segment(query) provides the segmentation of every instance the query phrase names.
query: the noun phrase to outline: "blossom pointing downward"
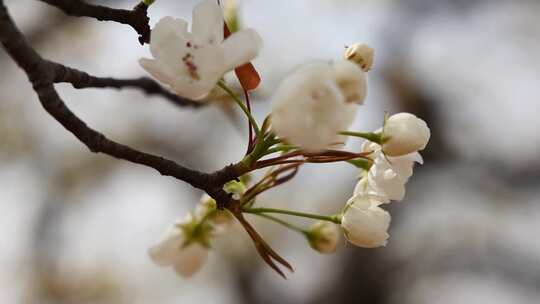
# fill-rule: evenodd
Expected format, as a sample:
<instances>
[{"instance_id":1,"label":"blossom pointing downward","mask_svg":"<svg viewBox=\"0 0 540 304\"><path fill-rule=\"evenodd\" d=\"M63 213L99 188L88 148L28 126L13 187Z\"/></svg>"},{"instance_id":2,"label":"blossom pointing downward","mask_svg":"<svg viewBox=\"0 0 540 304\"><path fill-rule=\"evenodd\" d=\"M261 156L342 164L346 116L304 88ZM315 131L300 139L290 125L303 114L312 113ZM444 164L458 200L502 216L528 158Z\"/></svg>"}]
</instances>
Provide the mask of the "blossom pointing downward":
<instances>
[{"instance_id":1,"label":"blossom pointing downward","mask_svg":"<svg viewBox=\"0 0 540 304\"><path fill-rule=\"evenodd\" d=\"M187 30L188 24L185 20L168 17L162 18L155 26L151 33L150 50L154 59L141 58L139 62L144 69L179 95L191 99L202 99L211 91L222 76L227 72L255 58L260 50L261 40L258 34L252 29L246 29L236 32L224 40L224 20L221 8L215 1L205 0L198 4L193 11L193 21L191 32Z\"/></svg>"},{"instance_id":2,"label":"blossom pointing downward","mask_svg":"<svg viewBox=\"0 0 540 304\"><path fill-rule=\"evenodd\" d=\"M208 257L208 251L212 228L200 222L192 216L188 215L185 220L177 222L176 224L168 228L158 243L151 247L148 252L153 262L159 266L172 266L176 273L184 277L190 277L200 269L205 263Z\"/></svg>"},{"instance_id":3,"label":"blossom pointing downward","mask_svg":"<svg viewBox=\"0 0 540 304\"><path fill-rule=\"evenodd\" d=\"M353 244L360 247L369 248L374 248L386 245L389 237L387 231L389 227L391 219L390 214L379 206L386 201L377 196L360 194L352 197L349 201L343 214L341 226L344 230L346 238Z\"/></svg>"}]
</instances>

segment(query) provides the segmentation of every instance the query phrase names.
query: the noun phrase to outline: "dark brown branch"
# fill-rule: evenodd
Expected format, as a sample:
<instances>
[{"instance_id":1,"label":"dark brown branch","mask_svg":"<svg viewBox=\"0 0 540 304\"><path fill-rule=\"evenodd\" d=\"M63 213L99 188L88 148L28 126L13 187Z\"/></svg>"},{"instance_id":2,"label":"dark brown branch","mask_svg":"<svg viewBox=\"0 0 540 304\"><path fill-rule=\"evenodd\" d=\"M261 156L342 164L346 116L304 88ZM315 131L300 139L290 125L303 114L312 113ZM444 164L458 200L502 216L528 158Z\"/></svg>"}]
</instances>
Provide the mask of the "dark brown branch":
<instances>
[{"instance_id":1,"label":"dark brown branch","mask_svg":"<svg viewBox=\"0 0 540 304\"><path fill-rule=\"evenodd\" d=\"M139 34L139 42L142 44L150 42L150 34L149 19L147 15L148 6L142 2L136 5L132 10L118 9L111 8L99 5L92 5L80 0L39 0L46 3L47 3L60 9L65 13L71 16L81 16L94 18L101 21L112 21L124 24L129 25Z\"/></svg>"},{"instance_id":2,"label":"dark brown branch","mask_svg":"<svg viewBox=\"0 0 540 304\"><path fill-rule=\"evenodd\" d=\"M24 36L12 21L2 0L0 0L0 41L4 48L10 56L26 73L45 110L92 151L96 153L103 153L121 159L153 168L163 175L171 176L188 183L195 187L205 191L216 200L221 207L226 207L233 201L227 193L222 190L223 183L239 177L233 166L228 166L221 170L211 174L201 172L187 168L171 160L158 156L139 151L111 140L107 138L102 134L89 127L70 110L61 99L54 87L54 81L62 77L56 74L58 65L43 59L27 42Z\"/></svg>"},{"instance_id":3,"label":"dark brown branch","mask_svg":"<svg viewBox=\"0 0 540 304\"><path fill-rule=\"evenodd\" d=\"M117 85L119 87L133 85L134 82L92 77L87 74L44 59L30 46L9 15L3 0L0 0L0 42L8 54L26 73L44 109L93 152L102 153L138 164L153 168L163 175L174 177L204 191L216 200L219 208L228 208L241 223L252 238L257 250L264 261L280 274L285 276L276 264L276 262L284 266L292 271L292 267L268 245L244 218L241 210L240 201L234 199L223 190L223 185L230 180L236 179L243 173L232 165L227 166L220 170L210 174L197 171L183 166L173 161L162 157L139 151L106 138L104 135L89 127L69 109L60 97L54 87L54 82L68 82L77 87L105 87ZM63 3L66 1L45 1Z\"/></svg>"},{"instance_id":4,"label":"dark brown branch","mask_svg":"<svg viewBox=\"0 0 540 304\"><path fill-rule=\"evenodd\" d=\"M73 87L78 89L85 88L113 88L117 89L128 88L133 88L142 90L146 95L159 95L165 98L174 104L180 106L200 107L203 103L184 98L172 93L160 85L155 81L147 77L143 77L130 79L119 79L107 77L96 77L88 74L88 73L78 70L56 63L51 63L55 70L54 72L55 76L54 83L69 83L73 85Z\"/></svg>"}]
</instances>

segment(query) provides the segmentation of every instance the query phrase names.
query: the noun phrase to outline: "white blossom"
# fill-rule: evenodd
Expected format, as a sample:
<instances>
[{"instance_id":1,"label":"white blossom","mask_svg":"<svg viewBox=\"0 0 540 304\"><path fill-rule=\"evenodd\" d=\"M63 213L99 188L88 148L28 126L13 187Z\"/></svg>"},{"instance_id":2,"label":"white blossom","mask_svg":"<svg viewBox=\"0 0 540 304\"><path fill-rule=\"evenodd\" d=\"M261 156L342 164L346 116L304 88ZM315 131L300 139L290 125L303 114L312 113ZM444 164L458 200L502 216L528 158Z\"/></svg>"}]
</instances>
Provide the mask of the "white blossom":
<instances>
[{"instance_id":1,"label":"white blossom","mask_svg":"<svg viewBox=\"0 0 540 304\"><path fill-rule=\"evenodd\" d=\"M154 59L141 58L139 62L144 69L179 95L192 99L202 99L213 89L223 74L255 58L260 48L260 37L253 29L246 29L236 32L224 40L224 20L221 8L215 1L205 0L196 5L193 11L193 21L191 32L188 32L188 24L185 20L168 17L164 17L156 24L151 33L150 50Z\"/></svg>"},{"instance_id":2,"label":"white blossom","mask_svg":"<svg viewBox=\"0 0 540 304\"><path fill-rule=\"evenodd\" d=\"M355 189L355 194L363 193L380 196L387 200L395 200L399 201L404 198L406 190L405 185L413 173L414 162L423 163L421 155L417 152L397 157L390 157L382 153L380 146L374 143L364 144L363 151L372 151L371 155L373 163L366 176L359 181Z\"/></svg>"},{"instance_id":3,"label":"white blossom","mask_svg":"<svg viewBox=\"0 0 540 304\"><path fill-rule=\"evenodd\" d=\"M391 219L390 214L378 206L386 202L379 196L359 194L361 195L354 195L349 201L342 216L341 223L345 235L348 241L357 246L367 248L374 248L386 245L389 237L387 231L389 227Z\"/></svg>"},{"instance_id":4,"label":"white blossom","mask_svg":"<svg viewBox=\"0 0 540 304\"><path fill-rule=\"evenodd\" d=\"M339 240L339 230L336 224L324 221L318 221L311 226L307 235L308 240L311 247L321 253L332 253L336 250Z\"/></svg>"},{"instance_id":5,"label":"white blossom","mask_svg":"<svg viewBox=\"0 0 540 304\"><path fill-rule=\"evenodd\" d=\"M290 143L301 147L307 150L316 151L344 142L346 138L337 132L347 130L354 119L358 104L362 103L365 96L366 78L363 71L354 64L347 61L341 61L336 63L329 63L321 62L309 64L301 67L283 80L272 98L272 128L278 136Z\"/></svg>"},{"instance_id":6,"label":"white blossom","mask_svg":"<svg viewBox=\"0 0 540 304\"><path fill-rule=\"evenodd\" d=\"M409 113L399 113L389 117L387 120L383 129L383 151L390 156L400 156L416 152L424 149L429 141L430 135L430 130L425 121Z\"/></svg>"},{"instance_id":7,"label":"white blossom","mask_svg":"<svg viewBox=\"0 0 540 304\"><path fill-rule=\"evenodd\" d=\"M172 266L176 273L184 277L190 277L200 269L205 263L208 257L209 230L204 228L200 229L195 233L193 228L199 223L195 218L190 215L184 220L176 223L167 229L161 239L153 246L148 250L149 256L156 265L161 266Z\"/></svg>"},{"instance_id":8,"label":"white blossom","mask_svg":"<svg viewBox=\"0 0 540 304\"><path fill-rule=\"evenodd\" d=\"M343 58L352 61L359 65L365 72L369 71L372 68L374 59L374 49L365 44L358 43L354 43L346 48Z\"/></svg>"}]
</instances>

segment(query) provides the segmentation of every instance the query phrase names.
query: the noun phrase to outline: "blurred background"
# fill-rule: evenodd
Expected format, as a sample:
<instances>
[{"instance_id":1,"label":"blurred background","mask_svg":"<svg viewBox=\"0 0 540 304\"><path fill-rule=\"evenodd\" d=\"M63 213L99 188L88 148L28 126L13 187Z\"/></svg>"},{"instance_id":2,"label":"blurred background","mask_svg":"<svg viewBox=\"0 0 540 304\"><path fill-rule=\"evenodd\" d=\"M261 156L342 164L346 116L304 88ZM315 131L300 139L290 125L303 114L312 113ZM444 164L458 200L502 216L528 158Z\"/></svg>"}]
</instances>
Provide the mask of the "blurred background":
<instances>
[{"instance_id":1,"label":"blurred background","mask_svg":"<svg viewBox=\"0 0 540 304\"><path fill-rule=\"evenodd\" d=\"M270 244L296 268L284 281L261 261L242 229L217 240L207 265L191 279L180 278L169 269L153 266L145 251L172 221L194 208L202 193L174 179L162 177L150 169L92 153L43 111L23 72L0 50L0 233L0 303L415 303L444 304L449 303L540 304L540 140L540 59L540 1L460 0L280 0L271 1L239 0L242 23L259 31L264 40L264 50L254 62L264 81L255 95L255 115L261 120L269 110L268 98L284 76L299 64L318 59L339 59L346 45L364 41L376 49L375 65L370 74L368 99L358 112L353 130L374 130L380 126L385 112L411 111L428 122L433 135L424 155L425 165L417 167L404 201L389 205L392 220L388 247L368 250L342 243L336 254L323 256L313 251L301 236L271 224L250 218ZM88 124L116 140L148 152L157 153L197 169L211 171L242 158L246 142L245 122L239 112L225 112L221 107L179 108L158 97L147 97L135 90L76 90L68 85L57 85L64 100ZM136 59L149 55L148 46L141 47L133 30L126 26L83 18L68 17L55 8L33 0L5 0L8 9L33 46L45 57L99 76L137 77L145 74ZM331 214L340 209L352 192L358 172L350 165L306 165L292 182L264 194L260 205ZM151 24L168 15L190 19L194 1L157 0L150 10ZM131 8L137 1L92 1L120 8ZM350 140L348 149L358 149L361 142Z\"/></svg>"}]
</instances>

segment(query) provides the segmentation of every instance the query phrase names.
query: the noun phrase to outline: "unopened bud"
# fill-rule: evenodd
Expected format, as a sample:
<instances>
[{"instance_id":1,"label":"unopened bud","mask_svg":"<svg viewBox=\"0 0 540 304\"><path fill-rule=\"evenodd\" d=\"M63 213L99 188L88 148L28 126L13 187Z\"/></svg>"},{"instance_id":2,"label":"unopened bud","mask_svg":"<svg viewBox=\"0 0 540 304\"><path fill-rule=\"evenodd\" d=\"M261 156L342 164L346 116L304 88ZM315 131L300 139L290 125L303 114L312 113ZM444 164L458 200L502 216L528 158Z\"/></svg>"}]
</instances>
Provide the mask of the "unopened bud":
<instances>
[{"instance_id":1,"label":"unopened bud","mask_svg":"<svg viewBox=\"0 0 540 304\"><path fill-rule=\"evenodd\" d=\"M347 47L344 54L344 58L351 61L355 62L357 64L366 72L370 70L373 64L374 58L374 49L370 47L366 44L355 43Z\"/></svg>"},{"instance_id":2,"label":"unopened bud","mask_svg":"<svg viewBox=\"0 0 540 304\"><path fill-rule=\"evenodd\" d=\"M319 221L312 225L306 235L308 240L311 247L321 253L331 253L335 252L339 239L340 234L339 229L335 224L328 222L323 221Z\"/></svg>"}]
</instances>

